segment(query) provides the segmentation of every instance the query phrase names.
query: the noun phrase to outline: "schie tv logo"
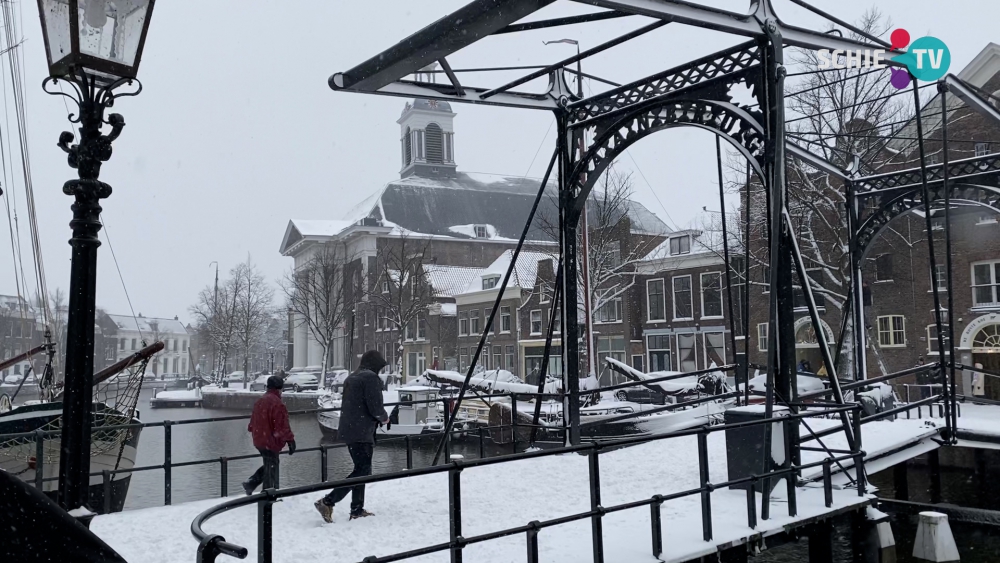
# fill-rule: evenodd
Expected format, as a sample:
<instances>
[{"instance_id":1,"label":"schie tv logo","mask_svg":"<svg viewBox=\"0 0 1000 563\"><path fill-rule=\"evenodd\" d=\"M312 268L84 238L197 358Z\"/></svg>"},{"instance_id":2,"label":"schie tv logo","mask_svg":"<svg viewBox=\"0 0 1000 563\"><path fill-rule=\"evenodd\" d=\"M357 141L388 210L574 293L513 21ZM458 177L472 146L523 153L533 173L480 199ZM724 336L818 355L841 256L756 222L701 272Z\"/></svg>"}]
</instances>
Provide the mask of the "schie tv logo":
<instances>
[{"instance_id":1,"label":"schie tv logo","mask_svg":"<svg viewBox=\"0 0 1000 563\"><path fill-rule=\"evenodd\" d=\"M891 49L903 49L909 46L907 52L890 57L891 60L904 64L907 69L891 68L891 84L898 89L906 88L910 83L910 74L920 80L928 82L939 80L946 74L950 66L950 51L943 41L935 37L927 36L916 39L911 46L910 35L905 29L895 29L891 35ZM888 51L883 49L867 50L834 50L822 49L817 52L819 69L844 68L856 67L877 69L886 68L885 56Z\"/></svg>"}]
</instances>

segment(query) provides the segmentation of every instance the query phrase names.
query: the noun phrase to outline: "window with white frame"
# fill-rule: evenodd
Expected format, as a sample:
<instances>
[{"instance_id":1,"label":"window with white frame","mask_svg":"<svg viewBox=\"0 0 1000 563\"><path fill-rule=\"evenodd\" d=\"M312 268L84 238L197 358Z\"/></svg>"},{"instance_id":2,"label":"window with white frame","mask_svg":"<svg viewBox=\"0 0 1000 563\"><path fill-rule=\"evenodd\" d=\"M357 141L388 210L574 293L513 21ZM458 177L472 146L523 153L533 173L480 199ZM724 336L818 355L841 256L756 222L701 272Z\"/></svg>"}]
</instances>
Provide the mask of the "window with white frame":
<instances>
[{"instance_id":1,"label":"window with white frame","mask_svg":"<svg viewBox=\"0 0 1000 563\"><path fill-rule=\"evenodd\" d=\"M484 239L489 238L489 231L487 225L475 225L474 230L475 238L480 238Z\"/></svg>"},{"instance_id":2,"label":"window with white frame","mask_svg":"<svg viewBox=\"0 0 1000 563\"><path fill-rule=\"evenodd\" d=\"M505 365L507 370L513 372L511 373L517 374L516 364L515 346L511 345L507 345L505 348Z\"/></svg>"},{"instance_id":3,"label":"window with white frame","mask_svg":"<svg viewBox=\"0 0 1000 563\"><path fill-rule=\"evenodd\" d=\"M936 324L931 324L926 327L928 348L928 354L940 354L937 326ZM941 338L946 348L948 345L948 336L949 326L943 323L942 328Z\"/></svg>"},{"instance_id":4,"label":"window with white frame","mask_svg":"<svg viewBox=\"0 0 1000 563\"><path fill-rule=\"evenodd\" d=\"M613 269L619 267L621 264L621 241L610 241L601 252L599 262L602 267L606 269Z\"/></svg>"},{"instance_id":5,"label":"window with white frame","mask_svg":"<svg viewBox=\"0 0 1000 563\"><path fill-rule=\"evenodd\" d=\"M466 346L459 349L459 368L463 371L467 370L469 361L469 350Z\"/></svg>"},{"instance_id":6,"label":"window with white frame","mask_svg":"<svg viewBox=\"0 0 1000 563\"><path fill-rule=\"evenodd\" d=\"M647 321L666 321L664 280L662 279L655 279L647 280L646 284L647 294Z\"/></svg>"},{"instance_id":7,"label":"window with white frame","mask_svg":"<svg viewBox=\"0 0 1000 563\"><path fill-rule=\"evenodd\" d=\"M947 272L946 265L942 264L936 264L934 270L933 283L935 283L938 290L945 291L947 290Z\"/></svg>"},{"instance_id":8,"label":"window with white frame","mask_svg":"<svg viewBox=\"0 0 1000 563\"><path fill-rule=\"evenodd\" d=\"M670 249L670 255L678 255L690 253L690 236L684 235L685 236L672 237L669 239Z\"/></svg>"},{"instance_id":9,"label":"window with white frame","mask_svg":"<svg viewBox=\"0 0 1000 563\"><path fill-rule=\"evenodd\" d=\"M620 322L623 317L623 299L621 295L609 298L603 296L616 293L614 289L609 289L603 292L599 292L597 301L602 304L595 310L595 322L600 323L613 323Z\"/></svg>"},{"instance_id":10,"label":"window with white frame","mask_svg":"<svg viewBox=\"0 0 1000 563\"><path fill-rule=\"evenodd\" d=\"M482 280L482 289L484 290L493 289L498 285L500 278L497 274L493 276L485 277Z\"/></svg>"},{"instance_id":11,"label":"window with white frame","mask_svg":"<svg viewBox=\"0 0 1000 563\"><path fill-rule=\"evenodd\" d=\"M468 317L468 313L463 311L458 314L459 320L459 336L464 336L468 335L469 322Z\"/></svg>"},{"instance_id":12,"label":"window with white frame","mask_svg":"<svg viewBox=\"0 0 1000 563\"><path fill-rule=\"evenodd\" d=\"M984 156L990 153L990 142L976 142L975 145L975 156L979 157L980 156Z\"/></svg>"},{"instance_id":13,"label":"window with white frame","mask_svg":"<svg viewBox=\"0 0 1000 563\"><path fill-rule=\"evenodd\" d=\"M726 364L725 333L722 331L717 331L711 332L707 331L703 333L703 350L705 361L705 368L708 368L713 361L718 367Z\"/></svg>"},{"instance_id":14,"label":"window with white frame","mask_svg":"<svg viewBox=\"0 0 1000 563\"><path fill-rule=\"evenodd\" d=\"M554 308L549 309L550 315L555 317L552 318L553 328L553 332L558 335L561 331L561 316L560 311Z\"/></svg>"},{"instance_id":15,"label":"window with white frame","mask_svg":"<svg viewBox=\"0 0 1000 563\"><path fill-rule=\"evenodd\" d=\"M972 280L973 302L974 306L1000 306L1000 276L1000 261L991 261L989 262L976 263L972 265Z\"/></svg>"},{"instance_id":16,"label":"window with white frame","mask_svg":"<svg viewBox=\"0 0 1000 563\"><path fill-rule=\"evenodd\" d=\"M648 335L646 340L647 342L647 351L649 358L649 366L650 372L665 371L671 369L671 351L670 342L671 336L668 334L660 334L656 335Z\"/></svg>"},{"instance_id":17,"label":"window with white frame","mask_svg":"<svg viewBox=\"0 0 1000 563\"><path fill-rule=\"evenodd\" d=\"M687 372L697 370L696 339L694 333L676 334L677 341L679 370L682 372Z\"/></svg>"},{"instance_id":18,"label":"window with white frame","mask_svg":"<svg viewBox=\"0 0 1000 563\"><path fill-rule=\"evenodd\" d=\"M893 254L883 254L876 257L875 262L875 281L880 282L893 281Z\"/></svg>"},{"instance_id":19,"label":"window with white frame","mask_svg":"<svg viewBox=\"0 0 1000 563\"><path fill-rule=\"evenodd\" d=\"M425 340L427 337L428 328L426 319L420 318L417 322L417 340Z\"/></svg>"},{"instance_id":20,"label":"window with white frame","mask_svg":"<svg viewBox=\"0 0 1000 563\"><path fill-rule=\"evenodd\" d=\"M416 333L416 320L412 320L407 322L404 328L404 339L411 342L414 338Z\"/></svg>"},{"instance_id":21,"label":"window with white frame","mask_svg":"<svg viewBox=\"0 0 1000 563\"><path fill-rule=\"evenodd\" d=\"M881 347L904 347L906 343L905 340L905 318L901 315L888 315L877 317L878 340Z\"/></svg>"},{"instance_id":22,"label":"window with white frame","mask_svg":"<svg viewBox=\"0 0 1000 563\"><path fill-rule=\"evenodd\" d=\"M768 323L759 323L757 326L757 330L758 350L763 352L768 350L768 333L769 327Z\"/></svg>"},{"instance_id":23,"label":"window with white frame","mask_svg":"<svg viewBox=\"0 0 1000 563\"><path fill-rule=\"evenodd\" d=\"M722 317L723 313L722 308L722 274L718 272L701 273L700 278L702 297L702 317Z\"/></svg>"},{"instance_id":24,"label":"window with white frame","mask_svg":"<svg viewBox=\"0 0 1000 563\"><path fill-rule=\"evenodd\" d=\"M502 347L498 345L492 346L493 356L493 365L494 369L504 369L503 360Z\"/></svg>"},{"instance_id":25,"label":"window with white frame","mask_svg":"<svg viewBox=\"0 0 1000 563\"><path fill-rule=\"evenodd\" d=\"M542 310L531 310L529 314L530 328L530 335L540 335L542 332Z\"/></svg>"},{"instance_id":26,"label":"window with white frame","mask_svg":"<svg viewBox=\"0 0 1000 563\"><path fill-rule=\"evenodd\" d=\"M761 281L763 285L763 293L766 294L770 293L770 269L769 265L761 265Z\"/></svg>"},{"instance_id":27,"label":"window with white frame","mask_svg":"<svg viewBox=\"0 0 1000 563\"><path fill-rule=\"evenodd\" d=\"M541 281L539 284L539 304L545 304L551 301L552 290L547 282Z\"/></svg>"},{"instance_id":28,"label":"window with white frame","mask_svg":"<svg viewBox=\"0 0 1000 563\"><path fill-rule=\"evenodd\" d=\"M388 294L390 291L390 283L388 279L383 279L381 283L381 292L384 294Z\"/></svg>"},{"instance_id":29,"label":"window with white frame","mask_svg":"<svg viewBox=\"0 0 1000 563\"><path fill-rule=\"evenodd\" d=\"M502 306L500 310L500 321L501 333L511 333L511 306Z\"/></svg>"},{"instance_id":30,"label":"window with white frame","mask_svg":"<svg viewBox=\"0 0 1000 563\"><path fill-rule=\"evenodd\" d=\"M481 329L480 326L480 313L478 309L474 310L469 310L469 335L478 335Z\"/></svg>"},{"instance_id":31,"label":"window with white frame","mask_svg":"<svg viewBox=\"0 0 1000 563\"><path fill-rule=\"evenodd\" d=\"M484 310L484 314L483 319L484 324L489 321L492 311L491 307ZM498 330L498 324L494 318L494 322L491 323L490 331L495 335Z\"/></svg>"},{"instance_id":32,"label":"window with white frame","mask_svg":"<svg viewBox=\"0 0 1000 563\"><path fill-rule=\"evenodd\" d=\"M689 319L693 318L692 287L691 286L692 281L690 275L672 277L673 295L673 320Z\"/></svg>"}]
</instances>

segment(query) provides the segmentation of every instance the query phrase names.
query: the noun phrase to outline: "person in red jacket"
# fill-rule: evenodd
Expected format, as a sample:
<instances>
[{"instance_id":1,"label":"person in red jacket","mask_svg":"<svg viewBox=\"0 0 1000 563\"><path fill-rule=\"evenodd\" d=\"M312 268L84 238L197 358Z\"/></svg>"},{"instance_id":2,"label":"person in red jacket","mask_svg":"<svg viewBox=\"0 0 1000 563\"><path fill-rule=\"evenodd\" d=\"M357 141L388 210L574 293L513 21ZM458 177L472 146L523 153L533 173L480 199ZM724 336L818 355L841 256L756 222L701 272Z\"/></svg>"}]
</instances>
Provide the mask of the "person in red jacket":
<instances>
[{"instance_id":1,"label":"person in red jacket","mask_svg":"<svg viewBox=\"0 0 1000 563\"><path fill-rule=\"evenodd\" d=\"M279 454L287 442L290 456L296 449L294 434L290 428L287 409L280 398L283 385L283 379L276 375L268 378L266 385L267 389L263 397L256 401L247 431L252 433L253 442L263 459L263 465L246 481L242 485L247 495L251 495L257 487L263 484L264 489L279 487Z\"/></svg>"}]
</instances>

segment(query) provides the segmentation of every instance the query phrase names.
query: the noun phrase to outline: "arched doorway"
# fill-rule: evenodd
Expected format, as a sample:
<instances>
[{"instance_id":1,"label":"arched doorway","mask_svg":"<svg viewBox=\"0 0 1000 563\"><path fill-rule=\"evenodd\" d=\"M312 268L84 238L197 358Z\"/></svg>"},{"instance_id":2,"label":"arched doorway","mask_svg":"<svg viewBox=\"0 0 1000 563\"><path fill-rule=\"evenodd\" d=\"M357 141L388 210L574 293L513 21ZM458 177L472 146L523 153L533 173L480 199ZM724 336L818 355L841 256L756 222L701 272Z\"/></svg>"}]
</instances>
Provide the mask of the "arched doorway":
<instances>
[{"instance_id":1,"label":"arched doorway","mask_svg":"<svg viewBox=\"0 0 1000 563\"><path fill-rule=\"evenodd\" d=\"M802 317L796 320L794 327L796 355L796 365L800 366L804 360L806 364L806 372L817 373L823 365L823 362L815 329L809 317ZM828 343L834 343L832 328L822 319L820 322Z\"/></svg>"},{"instance_id":2,"label":"arched doorway","mask_svg":"<svg viewBox=\"0 0 1000 563\"><path fill-rule=\"evenodd\" d=\"M976 366L981 365L984 370L995 372L1000 372L1000 313L991 313L972 320L966 327L961 336L959 343L959 349L971 352L971 365ZM1000 378L973 374L971 388L972 394L995 400L1000 400Z\"/></svg>"}]
</instances>

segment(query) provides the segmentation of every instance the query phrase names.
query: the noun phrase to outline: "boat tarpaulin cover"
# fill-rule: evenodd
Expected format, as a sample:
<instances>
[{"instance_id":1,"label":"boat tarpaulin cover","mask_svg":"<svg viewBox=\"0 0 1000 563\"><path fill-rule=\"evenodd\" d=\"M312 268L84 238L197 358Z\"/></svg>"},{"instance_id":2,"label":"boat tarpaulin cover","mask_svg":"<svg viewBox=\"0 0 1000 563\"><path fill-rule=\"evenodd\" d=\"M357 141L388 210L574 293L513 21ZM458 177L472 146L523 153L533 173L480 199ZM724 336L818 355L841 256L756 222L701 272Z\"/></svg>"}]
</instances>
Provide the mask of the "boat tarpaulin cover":
<instances>
[{"instance_id":1,"label":"boat tarpaulin cover","mask_svg":"<svg viewBox=\"0 0 1000 563\"><path fill-rule=\"evenodd\" d=\"M0 556L0 561L16 561L22 563L46 562L75 563L126 563L122 557L92 532L44 494L28 484L4 471L0 471Z\"/></svg>"}]
</instances>

